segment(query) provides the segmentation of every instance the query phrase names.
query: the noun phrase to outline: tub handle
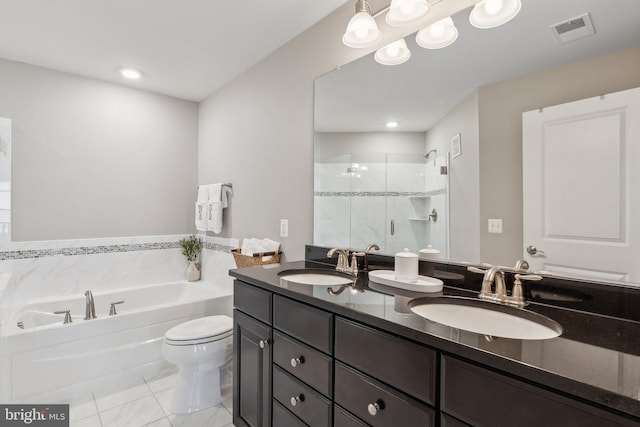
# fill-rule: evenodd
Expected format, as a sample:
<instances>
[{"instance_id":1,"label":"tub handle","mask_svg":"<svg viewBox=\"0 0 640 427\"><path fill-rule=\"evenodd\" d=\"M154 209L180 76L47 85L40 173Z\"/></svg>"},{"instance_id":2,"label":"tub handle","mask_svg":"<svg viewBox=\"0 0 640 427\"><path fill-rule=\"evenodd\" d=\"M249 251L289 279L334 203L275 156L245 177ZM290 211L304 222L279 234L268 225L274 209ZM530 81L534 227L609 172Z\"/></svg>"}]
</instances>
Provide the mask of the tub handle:
<instances>
[{"instance_id":1,"label":"tub handle","mask_svg":"<svg viewBox=\"0 0 640 427\"><path fill-rule=\"evenodd\" d=\"M114 307L118 304L122 304L126 301L123 300L122 301L114 302L111 303L110 312L109 310L109 315L112 316L117 314L116 307Z\"/></svg>"},{"instance_id":2,"label":"tub handle","mask_svg":"<svg viewBox=\"0 0 640 427\"><path fill-rule=\"evenodd\" d=\"M54 314L65 314L63 324L67 324L72 323L72 319L70 314L70 310L65 310L61 311L55 311Z\"/></svg>"}]
</instances>

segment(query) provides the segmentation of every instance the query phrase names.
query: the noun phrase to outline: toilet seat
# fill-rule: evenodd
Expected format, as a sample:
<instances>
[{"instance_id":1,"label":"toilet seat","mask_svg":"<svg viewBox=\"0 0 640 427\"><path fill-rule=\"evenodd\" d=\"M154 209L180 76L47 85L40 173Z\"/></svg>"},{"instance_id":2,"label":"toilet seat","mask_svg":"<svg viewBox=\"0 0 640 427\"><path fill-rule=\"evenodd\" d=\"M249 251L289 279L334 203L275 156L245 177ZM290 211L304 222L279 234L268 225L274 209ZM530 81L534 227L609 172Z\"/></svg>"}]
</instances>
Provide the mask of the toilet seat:
<instances>
[{"instance_id":1,"label":"toilet seat","mask_svg":"<svg viewBox=\"0 0 640 427\"><path fill-rule=\"evenodd\" d=\"M168 330L165 335L165 344L173 346L183 346L204 344L222 340L229 337L233 334L233 321L231 317L221 315L210 316L192 320L176 326Z\"/></svg>"}]
</instances>

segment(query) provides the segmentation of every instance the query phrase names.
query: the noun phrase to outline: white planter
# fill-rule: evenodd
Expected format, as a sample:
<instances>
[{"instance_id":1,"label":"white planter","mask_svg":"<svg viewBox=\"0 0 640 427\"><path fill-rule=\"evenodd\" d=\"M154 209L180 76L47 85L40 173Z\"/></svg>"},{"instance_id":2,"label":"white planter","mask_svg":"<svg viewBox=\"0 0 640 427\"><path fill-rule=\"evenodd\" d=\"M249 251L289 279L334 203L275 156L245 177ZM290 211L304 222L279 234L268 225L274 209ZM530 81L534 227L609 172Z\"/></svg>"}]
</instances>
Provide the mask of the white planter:
<instances>
[{"instance_id":1,"label":"white planter","mask_svg":"<svg viewBox=\"0 0 640 427\"><path fill-rule=\"evenodd\" d=\"M189 265L186 271L186 277L187 281L196 281L200 280L201 276L200 264L199 264L194 261L190 261Z\"/></svg>"}]
</instances>

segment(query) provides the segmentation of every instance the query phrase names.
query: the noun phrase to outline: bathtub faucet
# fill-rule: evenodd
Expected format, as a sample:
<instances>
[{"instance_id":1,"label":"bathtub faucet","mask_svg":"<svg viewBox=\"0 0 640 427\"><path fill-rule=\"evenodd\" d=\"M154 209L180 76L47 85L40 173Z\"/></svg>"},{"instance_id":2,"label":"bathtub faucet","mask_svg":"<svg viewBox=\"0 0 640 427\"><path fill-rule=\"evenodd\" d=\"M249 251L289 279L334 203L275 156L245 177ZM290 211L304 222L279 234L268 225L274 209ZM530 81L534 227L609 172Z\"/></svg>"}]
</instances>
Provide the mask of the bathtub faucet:
<instances>
[{"instance_id":1,"label":"bathtub faucet","mask_svg":"<svg viewBox=\"0 0 640 427\"><path fill-rule=\"evenodd\" d=\"M86 309L85 316L84 320L96 319L94 300L92 293L90 290L89 290L85 292L86 302Z\"/></svg>"}]
</instances>

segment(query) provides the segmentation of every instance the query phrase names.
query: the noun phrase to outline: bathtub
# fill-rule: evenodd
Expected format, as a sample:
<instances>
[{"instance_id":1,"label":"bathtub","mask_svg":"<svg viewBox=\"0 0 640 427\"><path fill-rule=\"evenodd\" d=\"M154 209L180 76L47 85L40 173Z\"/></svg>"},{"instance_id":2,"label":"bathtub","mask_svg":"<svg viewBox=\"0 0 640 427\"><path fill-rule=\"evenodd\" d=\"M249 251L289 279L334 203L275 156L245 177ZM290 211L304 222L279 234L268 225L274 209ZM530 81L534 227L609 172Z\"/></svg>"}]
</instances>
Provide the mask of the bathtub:
<instances>
[{"instance_id":1,"label":"bathtub","mask_svg":"<svg viewBox=\"0 0 640 427\"><path fill-rule=\"evenodd\" d=\"M149 378L170 366L162 357L161 350L164 334L170 328L185 321L207 315L220 314L232 315L232 295L221 286L202 282L176 282L93 293L97 319L85 320L85 295L80 295L58 299L49 299L3 309L0 355L1 378L0 401L12 403L61 403L70 402L89 393L108 389L116 384L122 385L144 377ZM63 324L65 315L53 312L71 310L72 323ZM118 301L117 315L109 315L111 304Z\"/></svg>"}]
</instances>

